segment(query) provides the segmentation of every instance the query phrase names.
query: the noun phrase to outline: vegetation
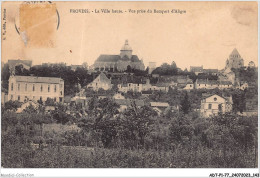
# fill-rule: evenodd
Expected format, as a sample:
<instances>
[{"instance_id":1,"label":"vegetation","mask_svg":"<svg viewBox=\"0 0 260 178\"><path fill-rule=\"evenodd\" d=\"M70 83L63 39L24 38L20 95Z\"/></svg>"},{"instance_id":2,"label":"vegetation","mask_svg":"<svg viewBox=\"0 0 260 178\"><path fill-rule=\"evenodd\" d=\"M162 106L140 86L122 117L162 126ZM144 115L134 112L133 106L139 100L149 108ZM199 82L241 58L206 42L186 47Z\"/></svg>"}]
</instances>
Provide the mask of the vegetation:
<instances>
[{"instance_id":1,"label":"vegetation","mask_svg":"<svg viewBox=\"0 0 260 178\"><path fill-rule=\"evenodd\" d=\"M177 75L178 71L176 64L174 62L170 65L166 63L164 63L159 67L158 67L154 70L153 70L152 74L167 75Z\"/></svg>"},{"instance_id":2,"label":"vegetation","mask_svg":"<svg viewBox=\"0 0 260 178\"><path fill-rule=\"evenodd\" d=\"M75 71L71 70L70 66L60 65L61 64L57 64L50 66L44 65L34 66L32 67L28 70L24 69L20 66L16 66L15 74L18 75L25 76L29 76L31 75L41 77L59 77L63 79L65 84L64 89L65 95L73 95L77 92L79 91L78 84L82 85L80 86L85 86L93 80L94 76L93 75L95 74L88 74L87 70L83 68L77 68ZM9 68L10 67L6 64L3 69L2 74L2 87L6 89L8 89L8 82L10 75Z\"/></svg>"},{"instance_id":3,"label":"vegetation","mask_svg":"<svg viewBox=\"0 0 260 178\"><path fill-rule=\"evenodd\" d=\"M111 167L130 168L134 167L141 168L160 168L164 167L179 168L258 168L258 157L257 136L258 120L257 116L240 116L236 112L244 112L249 108L256 109L258 104L252 103L248 107L248 102L257 98L257 85L250 85L249 89L243 91L236 89L221 90L217 89L209 90L202 89L198 90L185 91L170 88L168 93L156 91L146 99L150 101L167 102L172 106L179 106L179 109L169 109L159 115L149 106L138 107L133 100L131 100L131 105L124 112L119 112L120 106L110 97L99 99L99 95L112 96L119 89L115 87L108 91L100 90L96 92L86 89L86 93L92 97L85 108L79 104L64 105L55 103L51 98L44 103L40 100L38 110L30 106L20 113L15 113L22 103L15 101L10 101L2 105L1 129L1 166L7 168L101 168ZM32 67L29 71L16 68L16 74L52 77L62 77L65 81L65 94L72 95L79 89L78 84L83 86L90 82L97 74L90 74L84 69L79 68L75 71L62 65ZM209 95L214 94L233 97L233 111L228 113L209 118L201 118L197 111L200 106L201 99L205 94ZM165 64L155 70L161 74L173 75L177 70L176 63ZM257 75L242 69L235 71L237 75L252 83ZM4 67L2 78L2 87L8 87L8 68ZM140 99L141 93L127 92L124 97L134 99ZM193 81L200 77L186 71L181 71L177 74L189 74ZM55 110L46 112L44 106L54 106ZM128 68L129 72L133 70Z\"/></svg>"},{"instance_id":4,"label":"vegetation","mask_svg":"<svg viewBox=\"0 0 260 178\"><path fill-rule=\"evenodd\" d=\"M87 114L81 117L75 117L66 113L66 109L62 106L56 107L56 110L46 114L43 109L37 112L29 108L23 112L18 114L11 109L2 108L2 132L1 137L2 147L1 158L3 167L27 168L38 167L64 168L69 167L73 168L118 167L150 167L176 167L180 168L195 167L214 167L218 168L222 167L257 167L257 155L258 151L257 144L257 116L244 118L233 113L229 113L206 119L200 118L196 112L189 110L186 114L182 112L169 111L164 115L158 116L149 106L137 107L133 101L131 108L121 113L118 112L118 105L108 98L100 99L93 97L89 102L86 110ZM67 129L55 132L47 131L46 128L50 124L59 124L76 129ZM187 94L182 97L187 100Z\"/></svg>"}]
</instances>

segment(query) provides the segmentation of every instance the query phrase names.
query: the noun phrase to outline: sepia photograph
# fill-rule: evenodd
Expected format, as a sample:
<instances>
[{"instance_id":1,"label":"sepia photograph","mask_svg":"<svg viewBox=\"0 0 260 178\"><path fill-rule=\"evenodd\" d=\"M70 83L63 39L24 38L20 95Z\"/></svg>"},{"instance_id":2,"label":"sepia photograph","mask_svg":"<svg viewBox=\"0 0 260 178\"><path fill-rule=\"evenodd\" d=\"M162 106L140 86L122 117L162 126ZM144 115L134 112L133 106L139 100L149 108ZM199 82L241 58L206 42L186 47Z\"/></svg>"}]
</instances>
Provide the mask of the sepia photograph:
<instances>
[{"instance_id":1,"label":"sepia photograph","mask_svg":"<svg viewBox=\"0 0 260 178\"><path fill-rule=\"evenodd\" d=\"M258 2L226 1L203 1L199 2L179 1L146 1L142 2L130 1L6 1L1 3L1 168L8 168L169 168L174 171L180 168L258 168ZM244 172L246 177L259 177L259 171L252 173ZM219 177L214 171L208 177ZM26 177L33 177L36 175L19 175ZM224 177L233 176L224 173Z\"/></svg>"}]
</instances>

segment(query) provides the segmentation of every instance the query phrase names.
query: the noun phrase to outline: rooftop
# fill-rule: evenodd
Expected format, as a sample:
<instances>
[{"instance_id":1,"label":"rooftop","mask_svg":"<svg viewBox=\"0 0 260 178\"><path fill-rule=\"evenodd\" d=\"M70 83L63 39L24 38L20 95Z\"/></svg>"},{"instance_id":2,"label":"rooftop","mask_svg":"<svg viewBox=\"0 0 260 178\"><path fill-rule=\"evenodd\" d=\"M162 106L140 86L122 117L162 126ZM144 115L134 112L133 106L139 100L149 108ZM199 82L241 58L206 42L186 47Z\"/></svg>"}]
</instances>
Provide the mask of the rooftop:
<instances>
[{"instance_id":1,"label":"rooftop","mask_svg":"<svg viewBox=\"0 0 260 178\"><path fill-rule=\"evenodd\" d=\"M52 77L43 77L27 76L11 76L17 81L15 82L20 82L35 83L44 83L55 84L59 84L64 81L62 80L64 79Z\"/></svg>"},{"instance_id":2,"label":"rooftop","mask_svg":"<svg viewBox=\"0 0 260 178\"><path fill-rule=\"evenodd\" d=\"M154 107L169 107L169 104L165 102L150 102L151 106Z\"/></svg>"},{"instance_id":3,"label":"rooftop","mask_svg":"<svg viewBox=\"0 0 260 178\"><path fill-rule=\"evenodd\" d=\"M139 100L135 99L136 100L124 99L115 99L115 102L120 105L123 105L130 106L135 103L137 107L138 106L144 106L144 101L143 100Z\"/></svg>"},{"instance_id":4,"label":"rooftop","mask_svg":"<svg viewBox=\"0 0 260 178\"><path fill-rule=\"evenodd\" d=\"M125 55L122 59L120 56L121 55L111 55L103 54L101 55L100 55L96 61L97 62L99 63L104 62L110 62L114 63L119 61L122 60L127 61L127 60L131 60L133 62L138 62L140 61L137 55L132 55L131 58L132 59L130 59L126 56Z\"/></svg>"}]
</instances>

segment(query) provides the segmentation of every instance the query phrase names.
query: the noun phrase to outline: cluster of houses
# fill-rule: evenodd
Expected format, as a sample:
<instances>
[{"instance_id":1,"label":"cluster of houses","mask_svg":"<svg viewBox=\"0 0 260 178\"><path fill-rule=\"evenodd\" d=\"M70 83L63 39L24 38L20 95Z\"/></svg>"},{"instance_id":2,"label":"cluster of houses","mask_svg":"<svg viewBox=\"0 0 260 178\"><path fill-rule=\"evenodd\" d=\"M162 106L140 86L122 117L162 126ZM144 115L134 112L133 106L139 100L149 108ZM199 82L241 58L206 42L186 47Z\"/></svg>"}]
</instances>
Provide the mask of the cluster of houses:
<instances>
[{"instance_id":1,"label":"cluster of houses","mask_svg":"<svg viewBox=\"0 0 260 178\"><path fill-rule=\"evenodd\" d=\"M202 79L198 79L194 82L187 76L164 76L157 78L158 82L151 83L149 78L141 77L138 78L134 76L126 76L127 80L123 81L122 80L118 81L119 80L115 81L107 77L105 73L101 73L97 78L87 85L87 88L94 89L92 90L97 91L100 89L107 90L112 89L113 85L117 85L118 91L125 93L129 91L147 93L150 91L159 91L168 92L170 88L174 89L176 88L180 90L204 89L216 89L214 88L223 89L237 88L243 90L244 90L248 87L248 83L241 83L234 85L234 81L224 80L216 80Z\"/></svg>"},{"instance_id":2,"label":"cluster of houses","mask_svg":"<svg viewBox=\"0 0 260 178\"><path fill-rule=\"evenodd\" d=\"M9 79L9 87L7 96L2 89L2 104L10 100L15 100L26 103L18 111L22 111L28 104L36 106L38 100L45 102L49 97L55 101L68 105L72 102L86 106L89 99L94 96L88 96L85 92L86 88L94 91L105 90L110 90L114 87L119 92L112 97L120 107L119 111L123 111L133 104L138 107L141 107L147 105L151 107L159 114L161 114L169 109L179 110L179 106L171 106L167 103L163 102L145 102L144 97L151 94L155 91L167 92L171 89L185 90L202 89L213 89L217 88L221 90L226 89L236 88L244 91L249 85L245 82L237 82L234 72L230 69L235 68L239 68L244 66L244 62L236 49L233 50L226 62L226 66L224 70L210 69L203 69L203 66L194 66L190 68L190 72L192 72L196 75L205 74L215 76L215 80L203 79L199 77L194 81L187 75L161 76L154 74L150 71L148 76L137 76L132 73L116 73L117 70L129 68L128 63L132 69L136 68L139 69L136 65L143 62L134 55L132 55L132 50L129 45L127 40L119 55L107 55L100 60L100 56L95 63L95 65L101 72L97 77L72 98L64 96L64 82L62 78L48 77L22 76L15 76L14 70L16 65L22 65L25 69L29 69L32 65L32 61L20 60L8 60L11 76ZM232 99L216 95L211 96L204 96L201 101L201 107L200 112L202 116L208 117L220 112L224 113L232 110ZM129 92L129 91L142 93L140 99L126 99L122 94ZM80 67L85 69L89 68L86 62L81 65L71 66L71 70L75 70ZM106 67L113 68L112 77L107 70L100 70ZM118 60L114 62L112 66L106 59L112 60L115 56ZM255 67L255 64L251 61L247 67ZM123 59L128 60L127 66L123 61ZM99 95L98 98L108 97L104 95ZM155 65L154 63L150 66L155 70ZM52 64L47 63L43 65L51 66ZM134 62L129 59L136 58ZM49 107L49 111L54 109Z\"/></svg>"},{"instance_id":3,"label":"cluster of houses","mask_svg":"<svg viewBox=\"0 0 260 178\"><path fill-rule=\"evenodd\" d=\"M194 82L187 76L166 76L155 79L157 80L152 82L149 80L154 80L153 78L135 77L137 76L127 74L115 79L108 78L104 72L101 72L96 78L72 98L68 99L64 96L64 81L60 78L50 77L18 76L12 75L9 79L9 88L7 97L1 97L7 100L17 100L24 103L16 112L20 112L25 109L28 105L32 105L38 107L37 101L45 102L48 98L52 98L56 102L61 102L68 106L72 103L80 103L84 106L87 106L88 102L93 96L87 96L85 90L88 89L95 91L99 91L101 89L106 90L110 90L115 84L119 91L112 97L120 107L118 111L122 112L134 104L137 107L141 107L146 105L152 107L159 115L169 110L174 110L179 111L179 106L171 106L165 102L146 102L144 98L155 91L159 91L168 92L170 88L176 88L180 90L205 89L215 89L213 88L225 89L234 87L231 81L217 81L205 79L198 79ZM220 112L224 113L232 110L232 99L216 95L211 96L203 97L201 101L201 107L200 112L202 117L209 117ZM129 92L127 91L139 92L143 95L138 99L126 99L123 94ZM242 90L248 87L247 82L238 87ZM56 108L48 106L46 111L53 110ZM103 98L108 96L102 94L97 97Z\"/></svg>"}]
</instances>

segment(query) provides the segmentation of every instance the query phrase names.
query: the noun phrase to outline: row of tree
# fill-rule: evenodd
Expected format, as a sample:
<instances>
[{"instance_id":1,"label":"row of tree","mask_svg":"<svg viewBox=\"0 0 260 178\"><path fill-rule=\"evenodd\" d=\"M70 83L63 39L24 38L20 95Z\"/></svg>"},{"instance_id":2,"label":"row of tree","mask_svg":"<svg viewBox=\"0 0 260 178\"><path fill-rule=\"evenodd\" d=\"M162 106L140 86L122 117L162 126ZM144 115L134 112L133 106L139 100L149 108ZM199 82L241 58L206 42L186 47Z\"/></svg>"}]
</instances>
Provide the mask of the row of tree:
<instances>
[{"instance_id":1,"label":"row of tree","mask_svg":"<svg viewBox=\"0 0 260 178\"><path fill-rule=\"evenodd\" d=\"M83 117L76 118L66 113L64 107L61 106L51 113L39 112L29 108L19 114L4 108L2 110L2 132L1 137L2 147L1 158L3 167L34 167L35 164L39 167L59 167L59 164L66 166L57 159L51 158L63 155L67 158L63 161L71 160L72 165L80 167L88 166L93 167L105 167L106 165L128 167L143 166L148 165L154 167L167 167L170 165L177 167L257 167L257 117L249 117L245 118L232 114L221 115L207 119L201 118L195 113L190 111L186 114L170 110L165 116L158 116L149 106L137 107L134 102L123 114L118 112L119 106L109 98L101 99L94 98L89 101L88 115ZM81 158L73 154L66 155L64 151L65 146L69 146L76 151L76 146L83 146L87 148L103 149L103 156L113 151L114 156L104 156L99 162L95 162L90 154L85 154ZM70 125L76 124L81 130L68 131L61 133L54 132L53 134L43 131L43 125L48 124L56 123ZM158 155L151 154L155 165L134 163L128 159L141 159L145 153L151 153L156 151ZM121 159L111 161L113 158L121 155L126 155L124 164ZM39 144L39 149L33 149L32 144ZM97 149L92 154L102 157ZM83 161L91 159L94 162ZM169 155L165 157L159 154ZM137 150L142 150L142 154ZM46 149L43 145L47 145Z\"/></svg>"}]
</instances>

